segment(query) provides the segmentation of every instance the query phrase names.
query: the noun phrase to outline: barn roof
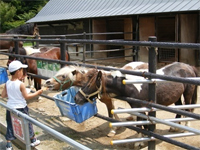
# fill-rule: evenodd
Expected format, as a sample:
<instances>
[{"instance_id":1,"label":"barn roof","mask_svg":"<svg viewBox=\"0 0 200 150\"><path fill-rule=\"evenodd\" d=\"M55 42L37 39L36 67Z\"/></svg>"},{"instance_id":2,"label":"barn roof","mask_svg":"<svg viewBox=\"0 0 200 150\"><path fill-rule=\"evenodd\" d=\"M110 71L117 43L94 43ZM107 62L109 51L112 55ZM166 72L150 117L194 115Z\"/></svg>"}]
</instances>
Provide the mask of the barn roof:
<instances>
[{"instance_id":1,"label":"barn roof","mask_svg":"<svg viewBox=\"0 0 200 150\"><path fill-rule=\"evenodd\" d=\"M176 12L195 11L200 10L200 0L50 0L35 17L27 21L28 22L37 22L35 23L44 22L56 21L67 20L80 19L89 18L93 18L113 16L135 15L140 14L164 13L172 12Z\"/></svg>"}]
</instances>

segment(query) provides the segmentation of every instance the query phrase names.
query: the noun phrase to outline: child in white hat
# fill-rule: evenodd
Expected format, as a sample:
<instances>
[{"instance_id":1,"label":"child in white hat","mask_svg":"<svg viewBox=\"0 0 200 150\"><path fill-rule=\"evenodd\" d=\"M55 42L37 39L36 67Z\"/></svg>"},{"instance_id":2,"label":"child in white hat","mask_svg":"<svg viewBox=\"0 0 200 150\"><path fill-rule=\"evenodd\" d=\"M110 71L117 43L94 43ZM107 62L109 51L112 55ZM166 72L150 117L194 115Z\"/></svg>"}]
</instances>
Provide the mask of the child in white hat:
<instances>
[{"instance_id":1,"label":"child in white hat","mask_svg":"<svg viewBox=\"0 0 200 150\"><path fill-rule=\"evenodd\" d=\"M19 111L28 115L29 114L27 105L26 100L30 99L36 96L41 94L43 91L44 90L39 90L33 93L27 93L24 83L21 81L20 81L23 76L23 68L27 68L28 66L24 64L17 60L10 62L8 69L12 77L11 78L11 79L7 81L3 89L1 96L4 98L8 97L7 105ZM6 150L12 150L12 147L11 140L13 140L17 138L14 136L11 119L10 115L10 111L7 110L6 113L7 131L5 136L7 141ZM30 134L31 146L35 147L36 146L40 144L40 141L36 139L34 133L32 124L29 123L29 130Z\"/></svg>"}]
</instances>

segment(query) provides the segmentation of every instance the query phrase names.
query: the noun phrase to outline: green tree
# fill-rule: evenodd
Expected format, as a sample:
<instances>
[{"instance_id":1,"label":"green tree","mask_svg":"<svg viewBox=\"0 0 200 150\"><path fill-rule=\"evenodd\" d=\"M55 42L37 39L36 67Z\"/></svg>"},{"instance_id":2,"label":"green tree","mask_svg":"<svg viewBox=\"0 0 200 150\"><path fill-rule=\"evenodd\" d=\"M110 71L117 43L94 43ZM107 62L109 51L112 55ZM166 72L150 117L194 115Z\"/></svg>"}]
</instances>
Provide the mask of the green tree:
<instances>
[{"instance_id":1,"label":"green tree","mask_svg":"<svg viewBox=\"0 0 200 150\"><path fill-rule=\"evenodd\" d=\"M13 6L7 3L5 3L2 1L0 1L0 27L1 27L0 31L2 32L2 30L5 30L5 24L11 21L13 21L13 17L14 17L16 12L16 8Z\"/></svg>"},{"instance_id":2,"label":"green tree","mask_svg":"<svg viewBox=\"0 0 200 150\"><path fill-rule=\"evenodd\" d=\"M0 11L5 8L7 8L3 5L5 5L8 7L5 12L11 13L12 11L12 16L7 17L7 20L5 20L5 19L1 17L5 15L4 14L0 14L1 22L1 32L4 32L9 29L14 28L20 25L25 23L27 21L35 16L43 7L48 1L49 0L0 0L3 4L2 7L0 4Z\"/></svg>"}]
</instances>

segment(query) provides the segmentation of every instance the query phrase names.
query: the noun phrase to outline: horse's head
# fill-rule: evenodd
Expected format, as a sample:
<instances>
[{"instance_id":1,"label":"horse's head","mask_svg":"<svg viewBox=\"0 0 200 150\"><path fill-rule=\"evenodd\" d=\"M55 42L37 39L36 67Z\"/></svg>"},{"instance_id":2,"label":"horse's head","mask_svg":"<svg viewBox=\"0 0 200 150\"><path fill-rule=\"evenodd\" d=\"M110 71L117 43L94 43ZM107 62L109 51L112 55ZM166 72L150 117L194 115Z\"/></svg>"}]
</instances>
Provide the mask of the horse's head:
<instances>
[{"instance_id":1,"label":"horse's head","mask_svg":"<svg viewBox=\"0 0 200 150\"><path fill-rule=\"evenodd\" d=\"M22 47L20 47L19 50L18 54L19 53L21 55L26 55L26 50ZM16 57L14 56L9 56L8 59L7 66L14 60L16 60ZM8 53L12 54L16 54L15 49L14 47L10 47L8 50ZM27 64L26 59L21 57L20 56L19 62L20 60L23 64Z\"/></svg>"},{"instance_id":2,"label":"horse's head","mask_svg":"<svg viewBox=\"0 0 200 150\"><path fill-rule=\"evenodd\" d=\"M39 28L38 28L36 23L35 22L33 29L33 35L35 36L39 36L40 35L39 32Z\"/></svg>"},{"instance_id":3,"label":"horse's head","mask_svg":"<svg viewBox=\"0 0 200 150\"><path fill-rule=\"evenodd\" d=\"M93 103L94 100L98 97L102 90L102 72L100 71L96 71L98 72L94 72L93 77L92 75L91 79L87 78L89 79L87 83L79 90L74 99L76 103L81 105L87 102Z\"/></svg>"},{"instance_id":4,"label":"horse's head","mask_svg":"<svg viewBox=\"0 0 200 150\"><path fill-rule=\"evenodd\" d=\"M9 56L8 58L7 65L8 67L9 65L12 61L16 59L17 58L13 56ZM12 47L11 46L8 50L8 53L13 54L15 54L15 49Z\"/></svg>"},{"instance_id":5,"label":"horse's head","mask_svg":"<svg viewBox=\"0 0 200 150\"><path fill-rule=\"evenodd\" d=\"M74 83L76 79L76 77L79 71L75 68L70 66L66 66L62 68L61 68L57 73L56 75L49 79L45 81L44 85L42 85L49 88L49 90L62 90L60 91L70 88L73 84L74 86Z\"/></svg>"}]
</instances>

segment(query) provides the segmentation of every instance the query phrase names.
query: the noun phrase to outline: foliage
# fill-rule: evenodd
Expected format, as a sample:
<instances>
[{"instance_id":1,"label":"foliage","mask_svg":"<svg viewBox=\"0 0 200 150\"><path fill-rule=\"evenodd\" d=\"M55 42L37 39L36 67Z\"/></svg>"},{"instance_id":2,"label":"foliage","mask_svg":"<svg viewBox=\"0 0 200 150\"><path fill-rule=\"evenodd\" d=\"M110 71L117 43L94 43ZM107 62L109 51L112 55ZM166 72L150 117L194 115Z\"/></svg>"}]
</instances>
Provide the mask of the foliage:
<instances>
[{"instance_id":1,"label":"foliage","mask_svg":"<svg viewBox=\"0 0 200 150\"><path fill-rule=\"evenodd\" d=\"M5 22L2 27L2 30L5 31L6 31L19 26L23 24L24 24L26 23L22 20L23 21L18 20L18 21L9 22Z\"/></svg>"},{"instance_id":2,"label":"foliage","mask_svg":"<svg viewBox=\"0 0 200 150\"><path fill-rule=\"evenodd\" d=\"M25 23L27 21L35 16L43 7L48 1L49 0L0 0L0 23L1 29L0 27L0 32L5 32L5 31L18 26Z\"/></svg>"},{"instance_id":3,"label":"foliage","mask_svg":"<svg viewBox=\"0 0 200 150\"><path fill-rule=\"evenodd\" d=\"M0 17L1 15L0 20L0 25L3 26L1 25L7 22L12 21L12 19L15 15L16 11L16 8L13 6L9 4L5 3L1 1L0 2Z\"/></svg>"}]
</instances>

